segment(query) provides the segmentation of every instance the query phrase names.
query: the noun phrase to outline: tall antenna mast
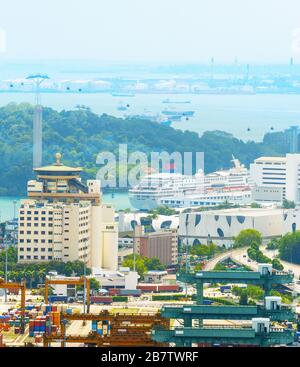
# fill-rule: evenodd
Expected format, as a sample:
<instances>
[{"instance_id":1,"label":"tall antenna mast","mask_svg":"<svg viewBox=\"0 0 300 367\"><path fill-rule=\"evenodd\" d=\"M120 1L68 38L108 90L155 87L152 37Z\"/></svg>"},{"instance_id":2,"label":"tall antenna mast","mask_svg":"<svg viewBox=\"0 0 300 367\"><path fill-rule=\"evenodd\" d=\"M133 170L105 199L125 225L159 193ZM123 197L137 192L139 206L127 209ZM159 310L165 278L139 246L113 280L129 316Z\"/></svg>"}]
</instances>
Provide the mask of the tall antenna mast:
<instances>
[{"instance_id":1,"label":"tall antenna mast","mask_svg":"<svg viewBox=\"0 0 300 367\"><path fill-rule=\"evenodd\" d=\"M47 75L38 74L34 74L27 77L27 79L32 81L35 88L35 105L33 123L33 168L41 167L42 163L42 107L40 101L40 87L44 80L49 79Z\"/></svg>"}]
</instances>

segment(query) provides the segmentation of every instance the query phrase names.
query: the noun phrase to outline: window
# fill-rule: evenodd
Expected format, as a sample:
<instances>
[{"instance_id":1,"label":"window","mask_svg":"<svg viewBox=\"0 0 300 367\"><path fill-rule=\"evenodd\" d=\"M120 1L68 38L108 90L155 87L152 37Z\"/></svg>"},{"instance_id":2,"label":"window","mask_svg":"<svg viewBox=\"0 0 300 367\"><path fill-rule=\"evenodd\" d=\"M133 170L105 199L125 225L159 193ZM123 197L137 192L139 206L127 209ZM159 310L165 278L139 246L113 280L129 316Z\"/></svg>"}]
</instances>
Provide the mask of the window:
<instances>
[{"instance_id":1,"label":"window","mask_svg":"<svg viewBox=\"0 0 300 367\"><path fill-rule=\"evenodd\" d=\"M37 235L38 235L38 231L34 231L34 234Z\"/></svg>"},{"instance_id":2,"label":"window","mask_svg":"<svg viewBox=\"0 0 300 367\"><path fill-rule=\"evenodd\" d=\"M34 239L34 243L38 243L38 239Z\"/></svg>"},{"instance_id":3,"label":"window","mask_svg":"<svg viewBox=\"0 0 300 367\"><path fill-rule=\"evenodd\" d=\"M41 234L44 235L47 233L45 231L41 231Z\"/></svg>"},{"instance_id":4,"label":"window","mask_svg":"<svg viewBox=\"0 0 300 367\"><path fill-rule=\"evenodd\" d=\"M50 238L48 241L48 243L52 243L53 242Z\"/></svg>"},{"instance_id":5,"label":"window","mask_svg":"<svg viewBox=\"0 0 300 367\"><path fill-rule=\"evenodd\" d=\"M38 260L38 256L34 256L34 259L37 260Z\"/></svg>"},{"instance_id":6,"label":"window","mask_svg":"<svg viewBox=\"0 0 300 367\"><path fill-rule=\"evenodd\" d=\"M48 248L48 252L52 252L52 248Z\"/></svg>"},{"instance_id":7,"label":"window","mask_svg":"<svg viewBox=\"0 0 300 367\"><path fill-rule=\"evenodd\" d=\"M31 250L31 248L26 248L26 249L29 253Z\"/></svg>"},{"instance_id":8,"label":"window","mask_svg":"<svg viewBox=\"0 0 300 367\"><path fill-rule=\"evenodd\" d=\"M28 233L30 236L31 232L32 231L27 231L27 235Z\"/></svg>"},{"instance_id":9,"label":"window","mask_svg":"<svg viewBox=\"0 0 300 367\"><path fill-rule=\"evenodd\" d=\"M22 247L18 249L20 250L19 251L23 252L24 250L24 248Z\"/></svg>"},{"instance_id":10,"label":"window","mask_svg":"<svg viewBox=\"0 0 300 367\"><path fill-rule=\"evenodd\" d=\"M31 257L32 256L28 255L27 254L26 259L31 259Z\"/></svg>"},{"instance_id":11,"label":"window","mask_svg":"<svg viewBox=\"0 0 300 367\"><path fill-rule=\"evenodd\" d=\"M32 218L31 217L27 217L27 220L30 221L31 221Z\"/></svg>"},{"instance_id":12,"label":"window","mask_svg":"<svg viewBox=\"0 0 300 367\"><path fill-rule=\"evenodd\" d=\"M24 231L22 230L21 229L20 234L24 234Z\"/></svg>"},{"instance_id":13,"label":"window","mask_svg":"<svg viewBox=\"0 0 300 367\"><path fill-rule=\"evenodd\" d=\"M45 258L45 256L41 256L41 259L44 260Z\"/></svg>"},{"instance_id":14,"label":"window","mask_svg":"<svg viewBox=\"0 0 300 367\"><path fill-rule=\"evenodd\" d=\"M38 248L34 248L34 252L38 252Z\"/></svg>"},{"instance_id":15,"label":"window","mask_svg":"<svg viewBox=\"0 0 300 367\"><path fill-rule=\"evenodd\" d=\"M24 256L22 255L20 255L20 259L24 259Z\"/></svg>"},{"instance_id":16,"label":"window","mask_svg":"<svg viewBox=\"0 0 300 367\"><path fill-rule=\"evenodd\" d=\"M20 243L24 243L24 239L20 239L19 241Z\"/></svg>"},{"instance_id":17,"label":"window","mask_svg":"<svg viewBox=\"0 0 300 367\"><path fill-rule=\"evenodd\" d=\"M41 226L44 227L46 226L45 223L42 223Z\"/></svg>"},{"instance_id":18,"label":"window","mask_svg":"<svg viewBox=\"0 0 300 367\"><path fill-rule=\"evenodd\" d=\"M45 248L41 248L41 251L44 252L45 252Z\"/></svg>"},{"instance_id":19,"label":"window","mask_svg":"<svg viewBox=\"0 0 300 367\"><path fill-rule=\"evenodd\" d=\"M42 217L41 220L44 221L47 219L44 217Z\"/></svg>"},{"instance_id":20,"label":"window","mask_svg":"<svg viewBox=\"0 0 300 367\"><path fill-rule=\"evenodd\" d=\"M27 239L27 243L31 243L31 239Z\"/></svg>"},{"instance_id":21,"label":"window","mask_svg":"<svg viewBox=\"0 0 300 367\"><path fill-rule=\"evenodd\" d=\"M52 260L52 256L48 256L48 260Z\"/></svg>"}]
</instances>

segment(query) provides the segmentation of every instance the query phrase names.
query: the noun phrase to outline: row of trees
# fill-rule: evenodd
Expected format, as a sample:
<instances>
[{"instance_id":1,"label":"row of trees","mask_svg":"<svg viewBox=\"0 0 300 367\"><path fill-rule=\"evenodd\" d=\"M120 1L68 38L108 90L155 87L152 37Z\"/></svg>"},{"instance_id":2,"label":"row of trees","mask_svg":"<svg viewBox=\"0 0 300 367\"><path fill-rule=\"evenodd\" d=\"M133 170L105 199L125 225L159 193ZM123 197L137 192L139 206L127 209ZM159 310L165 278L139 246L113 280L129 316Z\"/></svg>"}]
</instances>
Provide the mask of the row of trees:
<instances>
[{"instance_id":1,"label":"row of trees","mask_svg":"<svg viewBox=\"0 0 300 367\"><path fill-rule=\"evenodd\" d=\"M141 256L141 255L136 254L135 257L135 268L141 278L139 279L143 279L145 273L150 270L165 270L166 268L159 260L159 259L155 257L150 259L151 258ZM134 255L132 254L127 256L126 257L122 262L122 266L127 267L129 267L132 271L134 268Z\"/></svg>"},{"instance_id":2,"label":"row of trees","mask_svg":"<svg viewBox=\"0 0 300 367\"><path fill-rule=\"evenodd\" d=\"M271 263L273 268L277 270L282 271L284 268L279 259L276 258L272 260L270 258L263 254L263 252L259 249L259 245L256 243L252 243L250 247L247 251L249 258L259 263Z\"/></svg>"},{"instance_id":3,"label":"row of trees","mask_svg":"<svg viewBox=\"0 0 300 367\"><path fill-rule=\"evenodd\" d=\"M58 274L68 276L82 276L84 273L84 263L80 261L68 262L64 263L59 261L42 262L38 263L26 264L17 263L17 248L11 247L7 250L8 268L8 280L20 282L21 280L26 279L27 284L30 288L35 287L40 283L43 283L47 274L51 271L56 271ZM0 254L0 277L3 278L5 277L5 251L1 249ZM91 269L87 268L86 271L87 275L91 275Z\"/></svg>"}]
</instances>

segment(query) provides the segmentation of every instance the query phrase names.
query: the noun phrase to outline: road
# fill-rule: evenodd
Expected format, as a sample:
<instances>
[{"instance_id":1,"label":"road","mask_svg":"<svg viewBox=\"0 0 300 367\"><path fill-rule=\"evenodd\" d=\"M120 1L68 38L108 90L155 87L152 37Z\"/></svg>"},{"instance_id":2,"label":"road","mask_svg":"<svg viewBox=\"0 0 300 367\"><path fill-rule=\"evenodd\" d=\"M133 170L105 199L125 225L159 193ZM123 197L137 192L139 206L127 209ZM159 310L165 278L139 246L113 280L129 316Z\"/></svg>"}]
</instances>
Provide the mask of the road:
<instances>
[{"instance_id":1,"label":"road","mask_svg":"<svg viewBox=\"0 0 300 367\"><path fill-rule=\"evenodd\" d=\"M248 267L254 271L258 271L258 263L250 259L247 254L247 248L241 248L237 249L234 249L224 254L219 255L207 263L204 269L205 271L213 270L217 263L227 259L229 256L233 260L239 263ZM286 272L291 271L294 273L294 278L297 282L300 278L300 265L294 264L284 261L280 260ZM278 250L268 250L265 246L261 246L261 251L267 256L272 259L278 255ZM300 294L300 284L294 283L293 290Z\"/></svg>"}]
</instances>

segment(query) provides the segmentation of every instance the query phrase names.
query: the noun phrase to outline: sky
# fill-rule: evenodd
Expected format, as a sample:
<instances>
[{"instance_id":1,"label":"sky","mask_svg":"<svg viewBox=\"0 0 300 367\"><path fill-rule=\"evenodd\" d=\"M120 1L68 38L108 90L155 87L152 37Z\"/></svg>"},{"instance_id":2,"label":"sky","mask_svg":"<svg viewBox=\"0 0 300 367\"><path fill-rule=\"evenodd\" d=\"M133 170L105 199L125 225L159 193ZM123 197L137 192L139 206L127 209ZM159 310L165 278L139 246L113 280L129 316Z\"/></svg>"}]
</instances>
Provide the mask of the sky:
<instances>
[{"instance_id":1,"label":"sky","mask_svg":"<svg viewBox=\"0 0 300 367\"><path fill-rule=\"evenodd\" d=\"M62 59L101 60L105 62L159 62L163 63L208 62L213 56L216 62L224 63L231 62L235 57L244 62L270 63L285 62L292 56L300 62L300 0L294 0L80 0L0 0L0 59Z\"/></svg>"}]
</instances>

